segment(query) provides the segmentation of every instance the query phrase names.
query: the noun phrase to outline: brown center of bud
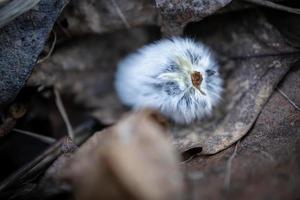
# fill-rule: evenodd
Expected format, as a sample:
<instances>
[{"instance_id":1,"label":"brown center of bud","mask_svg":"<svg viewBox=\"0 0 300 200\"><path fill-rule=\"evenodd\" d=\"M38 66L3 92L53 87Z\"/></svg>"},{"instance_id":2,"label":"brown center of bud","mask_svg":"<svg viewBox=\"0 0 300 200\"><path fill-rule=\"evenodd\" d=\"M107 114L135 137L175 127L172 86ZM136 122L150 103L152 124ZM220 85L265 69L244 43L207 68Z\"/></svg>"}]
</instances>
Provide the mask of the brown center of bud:
<instances>
[{"instance_id":1,"label":"brown center of bud","mask_svg":"<svg viewBox=\"0 0 300 200\"><path fill-rule=\"evenodd\" d=\"M194 71L191 75L192 83L203 95L207 95L201 90L201 87L200 87L203 80L203 78L200 72Z\"/></svg>"}]
</instances>

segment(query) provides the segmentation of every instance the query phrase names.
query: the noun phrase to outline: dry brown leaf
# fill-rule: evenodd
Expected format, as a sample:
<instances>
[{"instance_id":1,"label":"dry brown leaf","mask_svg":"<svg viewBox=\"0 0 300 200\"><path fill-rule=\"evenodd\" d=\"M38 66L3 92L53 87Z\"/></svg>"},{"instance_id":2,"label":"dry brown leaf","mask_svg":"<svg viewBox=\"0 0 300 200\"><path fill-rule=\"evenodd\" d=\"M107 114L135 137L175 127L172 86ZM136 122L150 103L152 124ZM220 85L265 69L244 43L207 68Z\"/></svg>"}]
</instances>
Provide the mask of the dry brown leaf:
<instances>
[{"instance_id":1,"label":"dry brown leaf","mask_svg":"<svg viewBox=\"0 0 300 200\"><path fill-rule=\"evenodd\" d=\"M156 200L179 199L183 191L183 178L179 168L178 158L163 128L153 119L153 113L149 111L134 113L127 116L115 125L103 131L95 133L79 150L74 156L62 172L63 179L70 183L73 188L76 198L80 200L105 199L127 199Z\"/></svg>"},{"instance_id":2,"label":"dry brown leaf","mask_svg":"<svg viewBox=\"0 0 300 200\"><path fill-rule=\"evenodd\" d=\"M156 0L156 5L160 11L163 19L162 26L162 31L167 35L181 35L186 24L193 22L202 20L203 18L213 14L218 10L231 2L231 0L196 0L192 1L180 0Z\"/></svg>"},{"instance_id":3,"label":"dry brown leaf","mask_svg":"<svg viewBox=\"0 0 300 200\"><path fill-rule=\"evenodd\" d=\"M262 110L253 127L249 132L247 136L242 139L237 146L235 145L226 150L211 156L200 156L187 163L188 183L192 186L188 189L195 199L206 199L217 200L221 199L240 200L264 199L266 196L270 199L294 199L300 196L299 186L300 182L300 112L279 92L275 90ZM299 94L300 90L300 67L298 62L289 72L280 85L280 88L296 105L300 106L300 98Z\"/></svg>"},{"instance_id":4,"label":"dry brown leaf","mask_svg":"<svg viewBox=\"0 0 300 200\"><path fill-rule=\"evenodd\" d=\"M60 18L60 23L65 30L72 35L75 35L89 33L97 33L110 32L116 30L144 25L155 25L159 23L159 14L152 0L129 0L125 1L121 0L74 0L70 2L70 6L66 7Z\"/></svg>"},{"instance_id":5,"label":"dry brown leaf","mask_svg":"<svg viewBox=\"0 0 300 200\"><path fill-rule=\"evenodd\" d=\"M281 35L265 18L261 13L243 14L235 15L216 16L205 22L197 24L198 32L200 37L221 55L225 57L225 63L221 68L221 72L225 79L225 90L223 102L215 111L212 118L187 127L175 127L173 132L177 136L176 140L178 147L184 151L194 147L202 147L202 154L214 154L226 148L244 136L252 126L277 84L299 57L299 52L295 49L287 44ZM208 28L205 23L210 24ZM255 27L254 29L249 27Z\"/></svg>"},{"instance_id":6,"label":"dry brown leaf","mask_svg":"<svg viewBox=\"0 0 300 200\"><path fill-rule=\"evenodd\" d=\"M202 20L205 17L213 14L218 10L232 1L230 0L208 0L186 1L158 0L154 2L150 0L132 0L128 1L114 0L100 1L94 0L90 1L84 0L74 0L70 4L63 13L60 19L60 23L67 32L71 34L98 33L108 32L110 31L144 25L162 25L162 31L168 35L177 35L181 34L185 25L190 22ZM164 19L162 21L160 16Z\"/></svg>"}]
</instances>

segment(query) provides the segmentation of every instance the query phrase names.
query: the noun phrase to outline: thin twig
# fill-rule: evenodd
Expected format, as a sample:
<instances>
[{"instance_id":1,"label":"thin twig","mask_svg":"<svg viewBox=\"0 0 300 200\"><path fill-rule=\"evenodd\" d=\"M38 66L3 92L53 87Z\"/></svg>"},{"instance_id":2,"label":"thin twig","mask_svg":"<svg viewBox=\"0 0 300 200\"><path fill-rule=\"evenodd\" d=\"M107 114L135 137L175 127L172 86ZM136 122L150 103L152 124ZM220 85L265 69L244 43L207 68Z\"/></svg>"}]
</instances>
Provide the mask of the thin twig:
<instances>
[{"instance_id":1,"label":"thin twig","mask_svg":"<svg viewBox=\"0 0 300 200\"><path fill-rule=\"evenodd\" d=\"M40 59L39 59L37 63L41 63L45 61L46 60L51 56L56 44L57 38L56 32L54 30L53 32L54 38L49 51L47 55L44 57Z\"/></svg>"},{"instance_id":2,"label":"thin twig","mask_svg":"<svg viewBox=\"0 0 300 200\"><path fill-rule=\"evenodd\" d=\"M55 87L54 89L55 99L56 105L63 119L63 120L65 123L69 137L73 140L74 138L74 132L72 126L70 122L64 106L62 102L61 97L57 89Z\"/></svg>"},{"instance_id":3,"label":"thin twig","mask_svg":"<svg viewBox=\"0 0 300 200\"><path fill-rule=\"evenodd\" d=\"M237 149L240 142L240 140L236 143L235 148L233 154L231 155L226 164L226 170L224 182L224 186L227 191L230 189L231 174L231 170L232 162L235 157L237 153Z\"/></svg>"},{"instance_id":4,"label":"thin twig","mask_svg":"<svg viewBox=\"0 0 300 200\"><path fill-rule=\"evenodd\" d=\"M296 103L291 100L282 90L277 87L278 88L276 88L281 95L287 100L290 101L288 102L292 104L292 106L293 106L299 111L300 111L300 107L296 105Z\"/></svg>"},{"instance_id":5,"label":"thin twig","mask_svg":"<svg viewBox=\"0 0 300 200\"><path fill-rule=\"evenodd\" d=\"M250 3L252 3L262 6L275 9L283 11L290 12L288 13L300 14L300 9L293 8L278 4L270 1L264 0L242 0Z\"/></svg>"},{"instance_id":6,"label":"thin twig","mask_svg":"<svg viewBox=\"0 0 300 200\"><path fill-rule=\"evenodd\" d=\"M0 182L0 193L2 193L10 187L16 188L17 187L21 187L25 181L31 179L32 176L42 172L42 171L46 170L47 166L48 166L61 155L65 152L62 150L63 145L65 145L67 141L65 137L56 142L52 145L44 152L11 175L4 180ZM81 124L75 131L76 137L74 144L79 146L91 136L96 131L100 130L99 127L100 126L98 121L94 119L90 119Z\"/></svg>"},{"instance_id":7,"label":"thin twig","mask_svg":"<svg viewBox=\"0 0 300 200\"><path fill-rule=\"evenodd\" d=\"M50 163L54 160L60 155L62 154L61 147L62 144L64 140L62 139L58 141L48 149L33 160L27 164L23 167L18 170L0 183L0 192L2 192L8 187L19 182L27 173L37 165L45 160L47 160L49 164Z\"/></svg>"},{"instance_id":8,"label":"thin twig","mask_svg":"<svg viewBox=\"0 0 300 200\"><path fill-rule=\"evenodd\" d=\"M125 25L128 30L130 27L130 25L127 20L125 16L118 5L115 0L111 0L111 1L117 12L119 16Z\"/></svg>"},{"instance_id":9,"label":"thin twig","mask_svg":"<svg viewBox=\"0 0 300 200\"><path fill-rule=\"evenodd\" d=\"M35 133L28 131L17 129L13 128L15 129L11 129L15 132L27 135L37 139L48 144L52 144L56 142L57 141L53 138L46 136Z\"/></svg>"}]
</instances>

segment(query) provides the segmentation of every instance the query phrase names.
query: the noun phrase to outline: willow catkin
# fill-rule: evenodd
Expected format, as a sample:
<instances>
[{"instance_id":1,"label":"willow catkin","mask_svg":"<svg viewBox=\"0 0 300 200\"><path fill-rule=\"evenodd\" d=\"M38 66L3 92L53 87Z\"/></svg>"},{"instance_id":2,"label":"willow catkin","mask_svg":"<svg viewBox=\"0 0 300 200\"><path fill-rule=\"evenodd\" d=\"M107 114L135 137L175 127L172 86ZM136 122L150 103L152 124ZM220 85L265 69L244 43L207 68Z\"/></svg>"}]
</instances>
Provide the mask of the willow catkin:
<instances>
[{"instance_id":1,"label":"willow catkin","mask_svg":"<svg viewBox=\"0 0 300 200\"><path fill-rule=\"evenodd\" d=\"M132 54L119 63L115 81L115 85L118 95L123 103L136 109L145 108L153 108L159 110L160 112L174 121L181 124L188 124L211 114L213 107L217 105L221 99L222 87L222 80L218 72L218 65L210 50L204 44L188 39L175 37L170 39L165 39L141 48L138 52Z\"/></svg>"}]
</instances>

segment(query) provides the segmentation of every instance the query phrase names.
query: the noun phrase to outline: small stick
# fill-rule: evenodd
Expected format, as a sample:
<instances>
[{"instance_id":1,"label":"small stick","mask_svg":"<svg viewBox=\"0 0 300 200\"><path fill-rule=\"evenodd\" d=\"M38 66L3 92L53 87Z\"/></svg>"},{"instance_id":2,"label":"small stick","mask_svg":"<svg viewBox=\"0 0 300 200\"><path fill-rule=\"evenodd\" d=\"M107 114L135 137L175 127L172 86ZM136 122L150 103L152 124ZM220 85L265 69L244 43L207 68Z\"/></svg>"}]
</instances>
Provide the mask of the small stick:
<instances>
[{"instance_id":1,"label":"small stick","mask_svg":"<svg viewBox=\"0 0 300 200\"><path fill-rule=\"evenodd\" d=\"M48 165L54 161L58 156L62 154L61 148L61 144L62 146L64 140L62 139L58 141L43 153L37 157L32 161L27 164L23 167L7 178L0 183L0 192L2 192L8 187L19 182L21 182L21 180L28 172L29 171L35 168L35 166L39 164L39 163L43 163L43 167L47 166ZM47 160L47 164L45 164L44 160Z\"/></svg>"},{"instance_id":2,"label":"small stick","mask_svg":"<svg viewBox=\"0 0 300 200\"><path fill-rule=\"evenodd\" d=\"M296 103L291 100L282 90L277 87L278 88L276 88L281 95L287 100L290 101L288 102L292 104L292 106L293 106L299 111L300 111L300 107L296 105Z\"/></svg>"},{"instance_id":3,"label":"small stick","mask_svg":"<svg viewBox=\"0 0 300 200\"><path fill-rule=\"evenodd\" d=\"M32 132L19 129L13 128L12 131L26 135L30 136L39 140L48 144L52 144L56 142L57 141L53 138L46 136L35 133Z\"/></svg>"},{"instance_id":4,"label":"small stick","mask_svg":"<svg viewBox=\"0 0 300 200\"><path fill-rule=\"evenodd\" d=\"M33 176L42 172L55 160L61 155L63 154L62 147L67 141L65 137L56 142L44 152L23 167L21 168L4 180L0 182L0 193L3 193L7 188L12 187L22 187L26 181L31 180L32 182L32 176ZM95 119L90 119L81 124L75 131L76 138L75 139L74 144L79 146L89 138L95 131L100 130L100 126L99 122Z\"/></svg>"},{"instance_id":5,"label":"small stick","mask_svg":"<svg viewBox=\"0 0 300 200\"><path fill-rule=\"evenodd\" d=\"M289 7L275 3L270 1L264 0L242 0L250 3L252 3L266 7L275 9L283 11L290 12L288 13L300 14L300 9L297 9Z\"/></svg>"},{"instance_id":6,"label":"small stick","mask_svg":"<svg viewBox=\"0 0 300 200\"><path fill-rule=\"evenodd\" d=\"M49 51L47 55L44 57L38 60L37 64L38 62L38 64L43 62L49 58L51 56L56 44L57 38L56 32L54 30L53 32L54 38Z\"/></svg>"},{"instance_id":7,"label":"small stick","mask_svg":"<svg viewBox=\"0 0 300 200\"><path fill-rule=\"evenodd\" d=\"M66 126L69 137L73 140L74 138L74 132L72 126L70 122L64 106L62 102L61 97L57 89L55 87L54 89L55 99L56 105L61 115Z\"/></svg>"},{"instance_id":8,"label":"small stick","mask_svg":"<svg viewBox=\"0 0 300 200\"><path fill-rule=\"evenodd\" d=\"M119 16L125 25L128 30L130 27L130 25L127 20L125 16L119 7L115 0L111 0L111 1L117 12Z\"/></svg>"},{"instance_id":9,"label":"small stick","mask_svg":"<svg viewBox=\"0 0 300 200\"><path fill-rule=\"evenodd\" d=\"M224 186L227 191L228 191L230 187L231 175L231 170L232 162L235 157L237 153L237 149L240 142L240 140L236 143L235 148L233 154L231 155L226 164L226 170L224 182Z\"/></svg>"}]
</instances>

